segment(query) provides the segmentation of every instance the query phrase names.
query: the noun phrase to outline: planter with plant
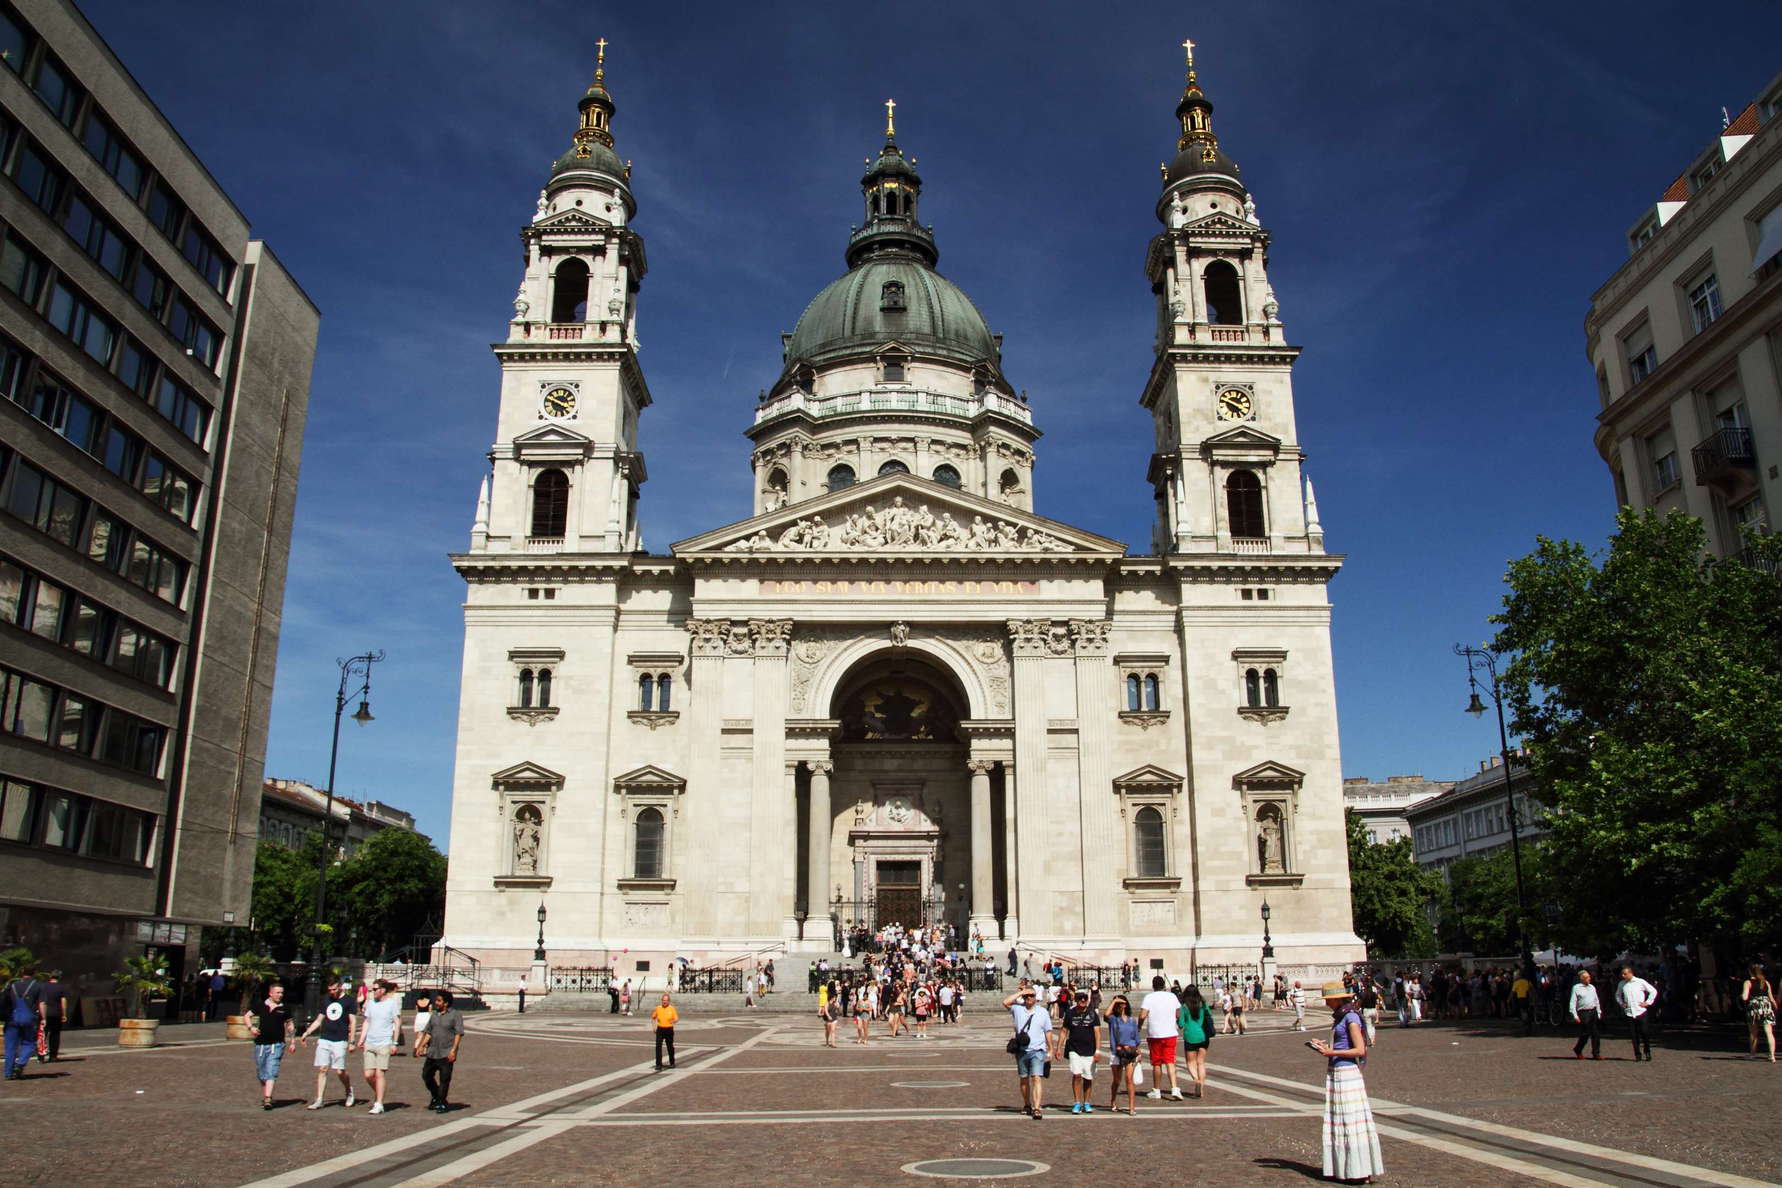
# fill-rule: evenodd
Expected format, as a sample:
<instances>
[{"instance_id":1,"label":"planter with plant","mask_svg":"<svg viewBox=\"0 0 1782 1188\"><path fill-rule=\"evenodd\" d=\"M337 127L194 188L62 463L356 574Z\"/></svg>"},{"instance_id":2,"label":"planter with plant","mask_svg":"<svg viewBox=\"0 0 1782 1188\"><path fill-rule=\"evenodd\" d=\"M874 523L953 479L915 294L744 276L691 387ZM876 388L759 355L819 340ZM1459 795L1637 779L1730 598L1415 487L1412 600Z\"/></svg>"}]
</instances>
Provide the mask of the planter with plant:
<instances>
[{"instance_id":1,"label":"planter with plant","mask_svg":"<svg viewBox=\"0 0 1782 1188\"><path fill-rule=\"evenodd\" d=\"M156 954L126 958L124 968L113 975L116 989L131 1000L131 1016L119 1021L119 1045L127 1047L153 1047L157 1044L156 1033L159 1021L146 1017L150 998L171 996L173 988L165 960Z\"/></svg>"},{"instance_id":2,"label":"planter with plant","mask_svg":"<svg viewBox=\"0 0 1782 1188\"><path fill-rule=\"evenodd\" d=\"M232 974L240 992L239 1013L226 1019L226 1036L231 1039L252 1039L250 1027L250 1005L257 989L268 984L276 978L277 968L268 955L250 953L235 957Z\"/></svg>"}]
</instances>

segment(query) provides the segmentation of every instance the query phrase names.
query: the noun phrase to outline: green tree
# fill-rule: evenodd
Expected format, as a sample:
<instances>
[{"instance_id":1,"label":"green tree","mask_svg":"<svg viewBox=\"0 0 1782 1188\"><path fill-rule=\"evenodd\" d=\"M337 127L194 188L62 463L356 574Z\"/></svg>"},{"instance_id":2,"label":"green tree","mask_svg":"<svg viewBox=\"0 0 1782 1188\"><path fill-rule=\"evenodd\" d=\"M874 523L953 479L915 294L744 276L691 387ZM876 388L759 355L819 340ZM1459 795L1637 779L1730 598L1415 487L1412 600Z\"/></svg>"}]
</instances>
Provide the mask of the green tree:
<instances>
[{"instance_id":1,"label":"green tree","mask_svg":"<svg viewBox=\"0 0 1782 1188\"><path fill-rule=\"evenodd\" d=\"M1433 956L1436 951L1435 939L1424 907L1441 892L1441 876L1416 864L1410 837L1401 837L1385 843L1371 843L1361 818L1352 809L1346 813L1353 927L1369 947L1370 957L1385 958Z\"/></svg>"},{"instance_id":2,"label":"green tree","mask_svg":"<svg viewBox=\"0 0 1782 1188\"><path fill-rule=\"evenodd\" d=\"M329 897L336 910L330 915L348 950L359 956L376 957L407 945L415 934L443 917L447 859L425 837L403 829L385 829L369 837L351 858L337 866L330 876Z\"/></svg>"},{"instance_id":3,"label":"green tree","mask_svg":"<svg viewBox=\"0 0 1782 1188\"><path fill-rule=\"evenodd\" d=\"M317 869L321 854L321 841L312 834L302 850L293 851L263 840L258 847L252 895L252 935L255 947L277 961L308 960Z\"/></svg>"},{"instance_id":4,"label":"green tree","mask_svg":"<svg viewBox=\"0 0 1782 1188\"><path fill-rule=\"evenodd\" d=\"M1624 511L1600 565L1578 543L1541 539L1533 554L1512 563L1494 649L1511 656L1502 681L1517 731L1526 740L1549 810L1553 892L1574 945L1588 939L1594 948L1644 947L1691 938L1715 942L1730 950L1775 949L1782 941L1782 579L1782 537L1752 537L1745 562L1705 557L1705 531L1693 517Z\"/></svg>"}]
</instances>

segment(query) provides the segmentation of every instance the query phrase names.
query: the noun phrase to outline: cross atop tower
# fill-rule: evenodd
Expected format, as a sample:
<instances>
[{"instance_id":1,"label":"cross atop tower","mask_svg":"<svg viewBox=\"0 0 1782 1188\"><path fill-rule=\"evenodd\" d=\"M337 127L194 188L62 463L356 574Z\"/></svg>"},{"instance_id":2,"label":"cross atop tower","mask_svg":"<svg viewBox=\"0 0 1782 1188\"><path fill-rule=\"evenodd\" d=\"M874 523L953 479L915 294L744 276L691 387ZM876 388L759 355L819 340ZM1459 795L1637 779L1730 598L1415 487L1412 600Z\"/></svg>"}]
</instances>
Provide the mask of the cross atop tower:
<instances>
[{"instance_id":1,"label":"cross atop tower","mask_svg":"<svg viewBox=\"0 0 1782 1188\"><path fill-rule=\"evenodd\" d=\"M1194 65L1194 61L1193 52L1196 44L1190 39L1185 39L1182 45L1185 51L1186 65L1187 69L1192 72Z\"/></svg>"},{"instance_id":2,"label":"cross atop tower","mask_svg":"<svg viewBox=\"0 0 1782 1188\"><path fill-rule=\"evenodd\" d=\"M608 43L603 37L596 41L597 49L597 65L604 65L604 51Z\"/></svg>"},{"instance_id":3,"label":"cross atop tower","mask_svg":"<svg viewBox=\"0 0 1782 1188\"><path fill-rule=\"evenodd\" d=\"M886 135L888 139L894 137L894 111L896 104L894 99L886 99L885 104L887 118L886 127Z\"/></svg>"}]
</instances>

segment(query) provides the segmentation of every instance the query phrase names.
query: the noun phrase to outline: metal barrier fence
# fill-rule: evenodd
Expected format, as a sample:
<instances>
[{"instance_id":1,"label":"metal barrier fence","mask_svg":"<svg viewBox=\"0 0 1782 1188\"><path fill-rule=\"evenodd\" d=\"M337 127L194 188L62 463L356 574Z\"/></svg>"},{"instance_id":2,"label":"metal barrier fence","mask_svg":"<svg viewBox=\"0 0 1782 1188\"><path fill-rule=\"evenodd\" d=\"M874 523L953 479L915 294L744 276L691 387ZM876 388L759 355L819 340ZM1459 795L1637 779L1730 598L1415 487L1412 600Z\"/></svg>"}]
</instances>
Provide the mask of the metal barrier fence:
<instances>
[{"instance_id":1,"label":"metal barrier fence","mask_svg":"<svg viewBox=\"0 0 1782 1188\"><path fill-rule=\"evenodd\" d=\"M678 979L677 989L684 993L744 993L745 971L737 968L711 968L705 969L682 967Z\"/></svg>"},{"instance_id":2,"label":"metal barrier fence","mask_svg":"<svg viewBox=\"0 0 1782 1188\"><path fill-rule=\"evenodd\" d=\"M549 987L554 992L586 993L606 991L612 983L613 970L609 967L562 967L552 966L549 975Z\"/></svg>"},{"instance_id":3,"label":"metal barrier fence","mask_svg":"<svg viewBox=\"0 0 1782 1188\"><path fill-rule=\"evenodd\" d=\"M964 984L967 991L993 991L1002 989L1004 974L1000 969L968 968L963 971Z\"/></svg>"}]
</instances>

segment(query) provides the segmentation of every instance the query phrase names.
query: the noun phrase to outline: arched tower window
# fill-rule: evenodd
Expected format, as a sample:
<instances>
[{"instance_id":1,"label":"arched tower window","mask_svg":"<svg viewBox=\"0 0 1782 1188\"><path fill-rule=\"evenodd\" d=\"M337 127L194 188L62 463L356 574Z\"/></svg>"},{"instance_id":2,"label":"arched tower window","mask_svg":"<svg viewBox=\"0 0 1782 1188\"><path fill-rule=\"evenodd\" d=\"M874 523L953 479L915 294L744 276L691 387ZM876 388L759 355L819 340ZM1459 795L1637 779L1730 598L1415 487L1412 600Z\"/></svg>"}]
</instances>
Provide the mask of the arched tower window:
<instances>
[{"instance_id":1,"label":"arched tower window","mask_svg":"<svg viewBox=\"0 0 1782 1188\"><path fill-rule=\"evenodd\" d=\"M639 678L640 698L640 709L647 712L653 710L654 678L651 674L646 673Z\"/></svg>"},{"instance_id":2,"label":"arched tower window","mask_svg":"<svg viewBox=\"0 0 1782 1188\"><path fill-rule=\"evenodd\" d=\"M589 284L589 269L582 260L571 257L558 265L553 275L552 321L562 323L586 321Z\"/></svg>"},{"instance_id":3,"label":"arched tower window","mask_svg":"<svg viewBox=\"0 0 1782 1188\"><path fill-rule=\"evenodd\" d=\"M542 471L534 481L530 536L561 539L566 533L569 492L569 480L562 471L553 468Z\"/></svg>"},{"instance_id":4,"label":"arched tower window","mask_svg":"<svg viewBox=\"0 0 1782 1188\"><path fill-rule=\"evenodd\" d=\"M1234 470L1227 480L1226 488L1229 529L1232 537L1258 538L1267 535L1264 521L1261 482L1253 472L1246 470Z\"/></svg>"},{"instance_id":5,"label":"arched tower window","mask_svg":"<svg viewBox=\"0 0 1782 1188\"><path fill-rule=\"evenodd\" d=\"M1147 674L1143 680L1144 709L1148 711L1155 711L1159 709L1159 687L1158 678L1153 674Z\"/></svg>"},{"instance_id":6,"label":"arched tower window","mask_svg":"<svg viewBox=\"0 0 1782 1188\"><path fill-rule=\"evenodd\" d=\"M935 481L949 487L957 489L962 487L962 479L959 471L949 464L941 464L934 469L933 476Z\"/></svg>"},{"instance_id":7,"label":"arched tower window","mask_svg":"<svg viewBox=\"0 0 1782 1188\"><path fill-rule=\"evenodd\" d=\"M856 480L855 472L852 467L846 464L838 464L830 469L827 475L827 486L831 492L841 490L853 485Z\"/></svg>"},{"instance_id":8,"label":"arched tower window","mask_svg":"<svg viewBox=\"0 0 1782 1188\"><path fill-rule=\"evenodd\" d=\"M1141 689L1141 678L1136 674L1131 674L1126 677L1126 694L1127 710L1136 712L1142 710Z\"/></svg>"},{"instance_id":9,"label":"arched tower window","mask_svg":"<svg viewBox=\"0 0 1782 1188\"><path fill-rule=\"evenodd\" d=\"M550 707L552 703L551 699L553 675L550 668L541 668L536 672L537 705L542 708Z\"/></svg>"},{"instance_id":10,"label":"arched tower window","mask_svg":"<svg viewBox=\"0 0 1782 1188\"><path fill-rule=\"evenodd\" d=\"M1003 471L998 482L999 492L1005 500L1009 500L1020 491L1020 477L1014 469L1010 468Z\"/></svg>"},{"instance_id":11,"label":"arched tower window","mask_svg":"<svg viewBox=\"0 0 1782 1188\"><path fill-rule=\"evenodd\" d=\"M531 668L523 668L519 675L519 694L518 705L522 708L529 708L533 705L534 691L534 674Z\"/></svg>"},{"instance_id":12,"label":"arched tower window","mask_svg":"<svg viewBox=\"0 0 1782 1188\"><path fill-rule=\"evenodd\" d=\"M1245 704L1250 707L1260 707L1262 703L1262 697L1259 670L1252 668L1245 671Z\"/></svg>"},{"instance_id":13,"label":"arched tower window","mask_svg":"<svg viewBox=\"0 0 1782 1188\"><path fill-rule=\"evenodd\" d=\"M1279 685L1277 673L1272 667L1263 671L1262 677L1263 705L1276 708L1279 704Z\"/></svg>"},{"instance_id":14,"label":"arched tower window","mask_svg":"<svg viewBox=\"0 0 1782 1188\"><path fill-rule=\"evenodd\" d=\"M774 510L785 505L788 494L788 477L783 469L776 467L769 472L766 480L764 504L766 510Z\"/></svg>"},{"instance_id":15,"label":"arched tower window","mask_svg":"<svg viewBox=\"0 0 1782 1188\"><path fill-rule=\"evenodd\" d=\"M909 474L909 467L901 461L892 458L881 465L878 471L878 475L897 474Z\"/></svg>"},{"instance_id":16,"label":"arched tower window","mask_svg":"<svg viewBox=\"0 0 1782 1188\"><path fill-rule=\"evenodd\" d=\"M670 673L661 673L657 678L657 710L665 713L671 709L671 694L673 679Z\"/></svg>"},{"instance_id":17,"label":"arched tower window","mask_svg":"<svg viewBox=\"0 0 1782 1188\"><path fill-rule=\"evenodd\" d=\"M1135 866L1136 876L1142 878L1164 878L1167 872L1163 816L1156 808L1147 806L1139 809L1134 816Z\"/></svg>"},{"instance_id":18,"label":"arched tower window","mask_svg":"<svg viewBox=\"0 0 1782 1188\"><path fill-rule=\"evenodd\" d=\"M663 861L664 819L660 809L648 807L639 811L636 817L633 856L633 877L640 879L658 879L662 877Z\"/></svg>"},{"instance_id":19,"label":"arched tower window","mask_svg":"<svg viewBox=\"0 0 1782 1188\"><path fill-rule=\"evenodd\" d=\"M1208 265L1203 275L1204 292L1208 322L1216 324L1241 324L1244 320L1238 275L1236 270L1228 261L1216 260Z\"/></svg>"}]
</instances>

